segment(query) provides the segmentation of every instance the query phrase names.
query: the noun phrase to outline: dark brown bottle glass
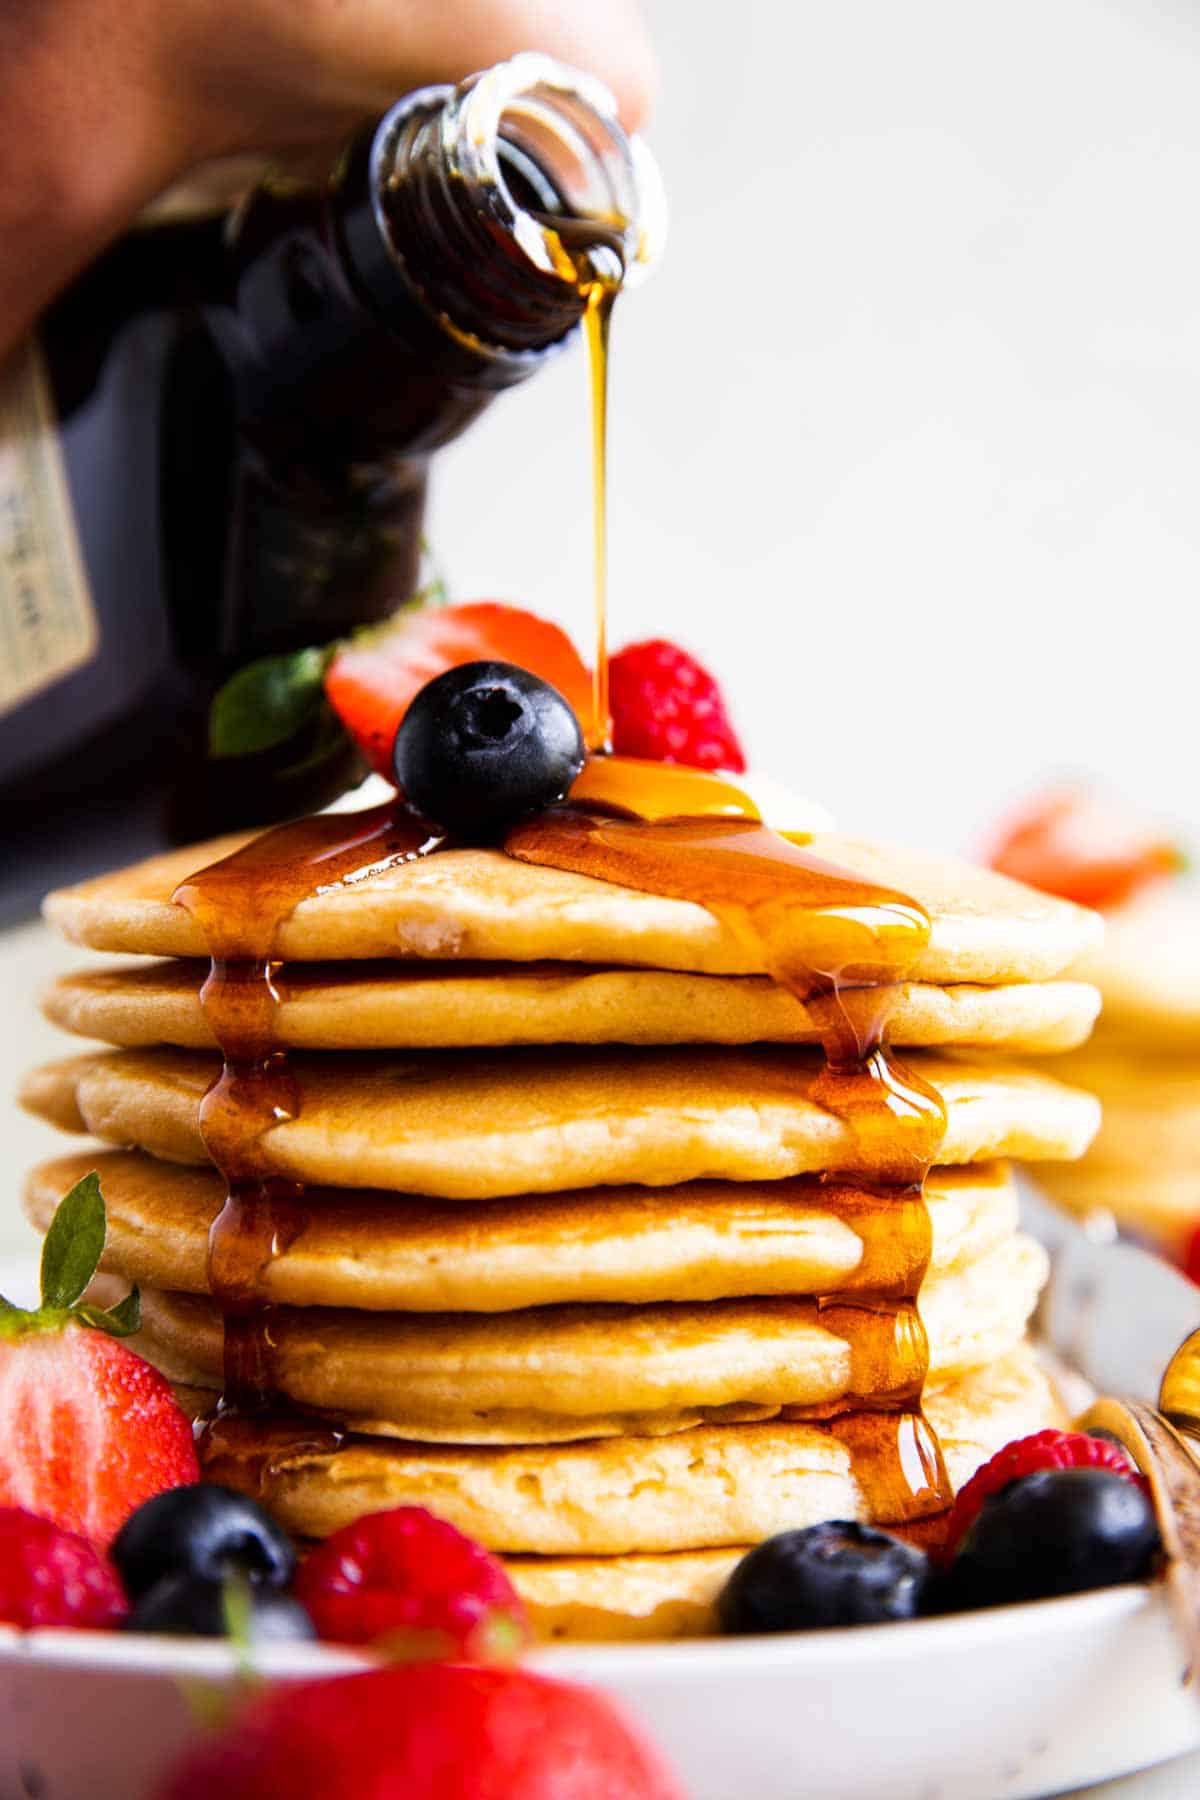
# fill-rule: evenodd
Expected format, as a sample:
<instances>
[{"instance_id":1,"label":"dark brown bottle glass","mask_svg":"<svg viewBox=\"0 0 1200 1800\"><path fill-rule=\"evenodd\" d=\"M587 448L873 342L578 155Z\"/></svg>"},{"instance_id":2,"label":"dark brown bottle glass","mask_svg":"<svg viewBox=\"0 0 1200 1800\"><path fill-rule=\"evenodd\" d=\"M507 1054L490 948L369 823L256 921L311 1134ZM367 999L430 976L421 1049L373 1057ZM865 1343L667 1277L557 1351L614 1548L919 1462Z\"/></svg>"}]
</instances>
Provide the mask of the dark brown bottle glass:
<instances>
[{"instance_id":1,"label":"dark brown bottle glass","mask_svg":"<svg viewBox=\"0 0 1200 1800\"><path fill-rule=\"evenodd\" d=\"M624 135L606 89L548 59L529 54L462 84L411 94L349 148L323 189L266 182L229 213L142 226L112 248L48 311L21 359L37 374L75 538L90 636L69 667L71 635L38 585L37 530L66 536L47 504L4 488L45 469L27 441L5 458L4 430L25 429L30 408L0 404L0 657L7 655L6 615L16 618L12 673L0 682L0 809L6 852L0 878L0 917L19 915L52 883L177 838L255 823L324 804L355 777L352 756L321 760L303 740L257 757L214 763L204 753L209 699L230 673L259 656L326 642L385 617L416 591L429 460L504 390L527 378L567 341L584 313L586 278L602 258L628 270L649 260L662 219L657 177L642 144Z\"/></svg>"}]
</instances>

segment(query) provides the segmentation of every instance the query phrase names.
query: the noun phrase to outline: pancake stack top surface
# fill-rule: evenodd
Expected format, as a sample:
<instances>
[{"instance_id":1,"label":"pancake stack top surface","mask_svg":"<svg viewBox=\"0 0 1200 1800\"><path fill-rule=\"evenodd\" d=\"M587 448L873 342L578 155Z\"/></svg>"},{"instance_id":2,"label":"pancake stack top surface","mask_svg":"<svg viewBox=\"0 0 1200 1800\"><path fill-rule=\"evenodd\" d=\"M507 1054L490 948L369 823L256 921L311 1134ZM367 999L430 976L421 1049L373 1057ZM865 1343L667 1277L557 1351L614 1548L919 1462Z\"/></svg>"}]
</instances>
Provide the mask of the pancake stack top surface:
<instances>
[{"instance_id":1,"label":"pancake stack top surface","mask_svg":"<svg viewBox=\"0 0 1200 1800\"><path fill-rule=\"evenodd\" d=\"M1182 1258L1200 1224L1200 891L1193 880L1163 879L1106 913L1106 940L1080 960L1079 974L1103 993L1103 1012L1095 1040L1065 1059L1063 1073L1101 1098L1104 1115L1102 1127L1090 1150L1075 1168L1046 1164L1036 1177L1056 1198L1084 1213L1109 1212L1128 1230L1145 1236L1175 1258Z\"/></svg>"},{"instance_id":2,"label":"pancake stack top surface","mask_svg":"<svg viewBox=\"0 0 1200 1800\"><path fill-rule=\"evenodd\" d=\"M40 1227L71 1180L99 1166L111 1224L101 1283L143 1285L144 1347L207 1417L201 1448L211 1475L254 1492L295 1532L316 1537L385 1504L423 1503L507 1556L542 1628L571 1635L669 1634L705 1629L716 1587L743 1547L777 1530L843 1516L918 1527L999 1444L1054 1420L1054 1403L1025 1339L1044 1268L1041 1248L1020 1235L1006 1158L1076 1158L1097 1129L1096 1102L1009 1055L1071 1048L1087 1036L1099 1002L1092 987L1060 976L1098 937L1095 916L990 873L830 835L787 841L763 828L736 789L612 764L572 804L510 834L503 849L445 848L399 807L300 823L253 842L200 845L50 897L48 915L71 939L105 951L169 959L63 977L46 997L51 1018L109 1046L33 1072L23 1098L40 1115L115 1147L50 1162L29 1178L26 1209Z\"/></svg>"}]
</instances>

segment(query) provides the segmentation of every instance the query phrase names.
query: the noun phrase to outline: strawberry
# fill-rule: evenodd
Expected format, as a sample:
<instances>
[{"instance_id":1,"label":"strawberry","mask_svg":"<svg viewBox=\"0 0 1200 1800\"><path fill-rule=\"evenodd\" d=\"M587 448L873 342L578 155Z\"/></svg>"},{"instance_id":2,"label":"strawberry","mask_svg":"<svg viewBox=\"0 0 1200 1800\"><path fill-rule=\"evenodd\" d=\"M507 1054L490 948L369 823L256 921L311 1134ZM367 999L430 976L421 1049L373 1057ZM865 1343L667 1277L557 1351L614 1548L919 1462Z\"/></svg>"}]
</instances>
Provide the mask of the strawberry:
<instances>
[{"instance_id":1,"label":"strawberry","mask_svg":"<svg viewBox=\"0 0 1200 1800\"><path fill-rule=\"evenodd\" d=\"M725 708L720 689L711 674L687 652L666 640L650 640L625 647L610 660L609 677L612 747L618 754L655 761L679 763L698 768L744 771L746 760Z\"/></svg>"},{"instance_id":2,"label":"strawberry","mask_svg":"<svg viewBox=\"0 0 1200 1800\"><path fill-rule=\"evenodd\" d=\"M277 1688L253 1704L226 1734L203 1741L167 1779L158 1800L259 1800L266 1794L281 1800L681 1800L681 1789L608 1699L594 1692L518 1669L423 1663Z\"/></svg>"},{"instance_id":3,"label":"strawberry","mask_svg":"<svg viewBox=\"0 0 1200 1800\"><path fill-rule=\"evenodd\" d=\"M0 1507L0 1622L28 1629L56 1626L102 1629L119 1625L130 1610L114 1567L88 1540L18 1507Z\"/></svg>"},{"instance_id":4,"label":"strawberry","mask_svg":"<svg viewBox=\"0 0 1200 1800\"><path fill-rule=\"evenodd\" d=\"M1044 1470L1101 1469L1133 1479L1145 1488L1145 1483L1122 1448L1109 1440L1051 1428L1007 1445L978 1470L960 1490L948 1518L941 1555L949 1562L988 1499L1021 1477Z\"/></svg>"},{"instance_id":5,"label":"strawberry","mask_svg":"<svg viewBox=\"0 0 1200 1800\"><path fill-rule=\"evenodd\" d=\"M1179 872L1184 862L1178 847L1146 823L1090 790L1070 786L1050 790L1037 797L1002 827L986 858L993 868L1037 888L1084 905L1100 908L1116 907L1147 886Z\"/></svg>"},{"instance_id":6,"label":"strawberry","mask_svg":"<svg viewBox=\"0 0 1200 1800\"><path fill-rule=\"evenodd\" d=\"M402 1507L365 1516L337 1532L310 1553L296 1578L295 1594L308 1611L321 1637L347 1643L368 1643L384 1637L402 1641L407 1649L487 1661L516 1652L529 1637L524 1609L502 1565L495 1557L449 1524L420 1507Z\"/></svg>"},{"instance_id":7,"label":"strawberry","mask_svg":"<svg viewBox=\"0 0 1200 1800\"><path fill-rule=\"evenodd\" d=\"M325 674L325 693L342 721L374 768L392 780L392 747L398 727L412 699L432 679L448 669L481 659L517 664L556 687L582 722L590 720L592 708L591 676L563 630L529 612L500 602L478 602L446 607L416 607L403 611L395 622L355 638L338 649Z\"/></svg>"},{"instance_id":8,"label":"strawberry","mask_svg":"<svg viewBox=\"0 0 1200 1800\"><path fill-rule=\"evenodd\" d=\"M29 1312L0 1300L0 1505L24 1508L106 1547L129 1515L151 1494L200 1479L191 1427L163 1376L119 1340L140 1328L137 1289L109 1312L81 1299L98 1265L106 1234L106 1217L98 1177L92 1173L75 1186L59 1205L43 1245L40 1308Z\"/></svg>"}]
</instances>

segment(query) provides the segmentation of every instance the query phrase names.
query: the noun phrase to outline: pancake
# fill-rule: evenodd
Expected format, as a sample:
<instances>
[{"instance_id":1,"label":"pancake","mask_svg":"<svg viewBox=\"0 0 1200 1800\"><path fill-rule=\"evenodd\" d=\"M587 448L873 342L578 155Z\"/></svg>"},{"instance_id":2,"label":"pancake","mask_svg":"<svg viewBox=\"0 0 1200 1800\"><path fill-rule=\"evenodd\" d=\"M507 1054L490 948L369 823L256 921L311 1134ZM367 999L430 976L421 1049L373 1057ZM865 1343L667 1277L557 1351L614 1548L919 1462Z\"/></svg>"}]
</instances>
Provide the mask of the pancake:
<instances>
[{"instance_id":1,"label":"pancake","mask_svg":"<svg viewBox=\"0 0 1200 1800\"><path fill-rule=\"evenodd\" d=\"M298 905L277 933L276 955L296 963L379 957L514 962L546 960L639 966L714 974L767 974L755 945L702 906L634 891L587 877L519 863L497 850L451 850L318 892ZM1099 942L1103 927L1096 915L959 860L918 854L830 834L804 840L816 854L865 879L909 896L924 906L934 924L929 945L910 973L913 980L939 985L1050 980ZM198 958L208 951L201 930L187 912L171 903L171 894L188 876L250 840L245 835L189 847L48 896L45 916L70 939L100 950Z\"/></svg>"},{"instance_id":2,"label":"pancake","mask_svg":"<svg viewBox=\"0 0 1200 1800\"><path fill-rule=\"evenodd\" d=\"M845 1423L770 1423L700 1427L668 1437L593 1441L567 1445L502 1449L422 1446L351 1437L342 1440L305 1427L249 1419L224 1422L201 1451L206 1477L252 1493L285 1527L301 1536L323 1537L369 1512L404 1504L424 1505L497 1552L570 1557L659 1553L750 1544L781 1530L841 1517L886 1524L898 1518L896 1497L874 1482L867 1460L853 1457L839 1431ZM925 1411L941 1439L951 1480L957 1487L1006 1442L1062 1421L1048 1383L1025 1347L960 1380L928 1391Z\"/></svg>"},{"instance_id":3,"label":"pancake","mask_svg":"<svg viewBox=\"0 0 1200 1800\"><path fill-rule=\"evenodd\" d=\"M1106 1033L1093 1044L1065 1058L1054 1066L1100 1098L1103 1108L1102 1124L1089 1153L1088 1161L1130 1171L1160 1172L1172 1168L1192 1168L1200 1172L1200 1055L1163 1052L1113 1039Z\"/></svg>"},{"instance_id":4,"label":"pancake","mask_svg":"<svg viewBox=\"0 0 1200 1800\"><path fill-rule=\"evenodd\" d=\"M524 1604L536 1638L543 1641L618 1641L691 1638L717 1633L715 1605L721 1589L748 1546L621 1557L506 1557L506 1568Z\"/></svg>"},{"instance_id":5,"label":"pancake","mask_svg":"<svg viewBox=\"0 0 1200 1800\"><path fill-rule=\"evenodd\" d=\"M497 1311L566 1302L700 1301L732 1297L827 1293L863 1285L886 1288L907 1262L911 1216L895 1208L856 1208L850 1194L817 1181L785 1183L697 1183L666 1190L626 1187L462 1205L368 1191L310 1190L298 1211L281 1204L277 1251L261 1270L260 1297L275 1303L416 1312ZM164 1164L137 1153L108 1152L59 1158L34 1170L25 1187L25 1213L39 1230L45 1230L60 1197L93 1168L100 1174L109 1220L103 1267L143 1286L206 1292L208 1233L225 1199L225 1182L212 1170ZM975 1261L1013 1233L1017 1217L1016 1189L1004 1164L934 1170L925 1185L932 1232L931 1268L939 1273Z\"/></svg>"},{"instance_id":6,"label":"pancake","mask_svg":"<svg viewBox=\"0 0 1200 1800\"><path fill-rule=\"evenodd\" d=\"M1193 1050L1148 1049L1107 1031L1094 1045L1068 1058L1074 1076L1094 1091L1104 1107L1102 1125L1091 1149L1077 1166L1061 1170L1035 1162L1030 1173L1055 1199L1081 1213L1110 1212L1126 1229L1144 1235L1181 1259L1200 1220L1200 1054Z\"/></svg>"},{"instance_id":7,"label":"pancake","mask_svg":"<svg viewBox=\"0 0 1200 1800\"><path fill-rule=\"evenodd\" d=\"M277 1041L288 1048L332 1050L496 1047L545 1044L817 1043L838 1002L831 994L803 1003L768 978L703 976L670 971L574 967L562 964L439 964L400 969L393 963L287 965L274 983L280 1002L274 1016ZM1070 1049L1087 1038L1100 1004L1096 989L1063 981L992 987L901 984L888 1022L888 1040L897 1045L998 1047L1045 1054ZM42 1010L55 1024L83 1036L133 1048L164 1044L187 1048L217 1047L198 999L208 963L185 961L65 974L45 991Z\"/></svg>"},{"instance_id":8,"label":"pancake","mask_svg":"<svg viewBox=\"0 0 1200 1800\"><path fill-rule=\"evenodd\" d=\"M272 1316L267 1352L270 1389L295 1406L350 1421L356 1431L422 1441L472 1444L556 1442L578 1438L675 1432L705 1421L771 1417L787 1409L813 1410L886 1400L910 1381L909 1339L888 1314L852 1304L820 1310L813 1300L775 1298L688 1303L546 1306L508 1313L438 1314L372 1313L327 1307L279 1308ZM966 1268L931 1279L922 1287L920 1311L928 1335L931 1376L943 1380L1004 1355L1019 1344L1046 1274L1046 1255L1032 1239L1012 1237ZM147 1289L142 1296L143 1329L138 1345L174 1382L220 1390L224 1368L221 1312L209 1298ZM102 1276L99 1292L107 1299L126 1285Z\"/></svg>"},{"instance_id":9,"label":"pancake","mask_svg":"<svg viewBox=\"0 0 1200 1800\"><path fill-rule=\"evenodd\" d=\"M1093 946L1079 962L1079 979L1095 983L1103 992L1105 1026L1136 1043L1146 1043L1158 1049L1173 1047L1200 1053L1200 889L1197 884L1177 881L1154 886L1107 915L1104 942Z\"/></svg>"},{"instance_id":10,"label":"pancake","mask_svg":"<svg viewBox=\"0 0 1200 1800\"><path fill-rule=\"evenodd\" d=\"M455 1199L480 1199L633 1182L654 1187L701 1179L770 1180L834 1168L853 1173L879 1173L879 1163L846 1123L808 1097L823 1061L815 1050L710 1049L430 1052L415 1057L295 1054L290 1062L302 1110L263 1135L256 1150L264 1166L287 1178L338 1187L375 1187ZM214 1054L164 1049L111 1051L48 1065L27 1077L20 1096L28 1109L56 1124L183 1163L206 1160L198 1120L201 1099L221 1066ZM1096 1101L1042 1074L916 1050L905 1063L941 1091L949 1119L938 1160L948 1165L1011 1156L1034 1160L1073 1159L1095 1133L1099 1112Z\"/></svg>"}]
</instances>

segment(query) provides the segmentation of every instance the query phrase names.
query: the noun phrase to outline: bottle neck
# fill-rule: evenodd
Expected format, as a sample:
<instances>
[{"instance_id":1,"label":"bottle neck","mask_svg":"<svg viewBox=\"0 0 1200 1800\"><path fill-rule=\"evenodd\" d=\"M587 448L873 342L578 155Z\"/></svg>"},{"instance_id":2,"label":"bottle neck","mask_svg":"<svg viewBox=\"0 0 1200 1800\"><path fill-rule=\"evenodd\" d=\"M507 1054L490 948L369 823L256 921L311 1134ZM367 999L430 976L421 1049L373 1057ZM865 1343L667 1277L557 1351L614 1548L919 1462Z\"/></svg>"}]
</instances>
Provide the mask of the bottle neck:
<instances>
[{"instance_id":1,"label":"bottle neck","mask_svg":"<svg viewBox=\"0 0 1200 1800\"><path fill-rule=\"evenodd\" d=\"M431 331L472 357L504 363L541 354L578 324L597 281L611 288L640 273L656 251L664 209L656 171L643 146L623 133L611 97L602 86L541 56L529 53L460 85L420 90L395 106L357 153L357 199L343 210L343 238L349 261L376 304L410 314L415 299Z\"/></svg>"}]
</instances>

